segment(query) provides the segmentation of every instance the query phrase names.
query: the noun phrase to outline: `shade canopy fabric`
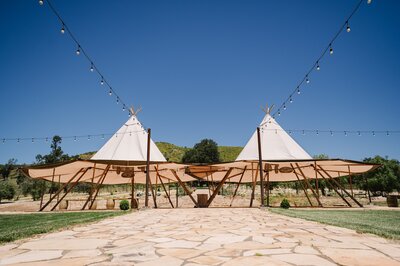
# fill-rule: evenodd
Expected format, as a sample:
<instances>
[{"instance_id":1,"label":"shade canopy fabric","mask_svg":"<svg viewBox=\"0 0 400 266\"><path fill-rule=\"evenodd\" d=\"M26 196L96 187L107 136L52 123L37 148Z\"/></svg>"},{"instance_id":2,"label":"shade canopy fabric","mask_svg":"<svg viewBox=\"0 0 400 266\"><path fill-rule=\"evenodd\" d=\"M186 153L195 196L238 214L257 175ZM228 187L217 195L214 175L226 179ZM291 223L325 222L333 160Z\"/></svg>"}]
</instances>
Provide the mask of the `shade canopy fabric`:
<instances>
[{"instance_id":1,"label":"shade canopy fabric","mask_svg":"<svg viewBox=\"0 0 400 266\"><path fill-rule=\"evenodd\" d=\"M147 144L148 134L135 115L132 115L124 125L111 137L91 159L92 160L104 162L110 161L131 162L139 163L147 161ZM166 162L165 158L154 142L150 139L150 162Z\"/></svg>"},{"instance_id":2,"label":"shade canopy fabric","mask_svg":"<svg viewBox=\"0 0 400 266\"><path fill-rule=\"evenodd\" d=\"M137 165L127 166L115 164L108 164L90 161L91 160L79 160L52 166L40 166L25 168L23 171L28 177L42 179L55 182L66 183L70 181L75 183L82 174L83 175L78 182L99 183L100 179L104 178L103 184L111 185L118 184L131 184L133 178L135 184L146 184L146 165ZM164 183L174 183L178 182L174 172L178 175L178 177L182 182L186 182L196 180L195 178L185 174L185 169L186 165L182 165L173 163L152 163L150 166L150 180L153 185L161 182L159 180L161 177Z\"/></svg>"},{"instance_id":3,"label":"shade canopy fabric","mask_svg":"<svg viewBox=\"0 0 400 266\"><path fill-rule=\"evenodd\" d=\"M282 128L268 112L262 121L260 125L262 160L303 160L312 159L312 157L288 134ZM259 156L258 151L258 144L257 131L255 131L235 161L243 161L258 160Z\"/></svg>"},{"instance_id":4,"label":"shade canopy fabric","mask_svg":"<svg viewBox=\"0 0 400 266\"><path fill-rule=\"evenodd\" d=\"M294 181L308 179L321 179L330 177L335 178L343 176L355 175L371 171L380 166L376 164L368 164L361 162L338 159L329 159L315 160L287 160L263 161L263 178L272 182L281 182ZM259 175L259 163L254 161L242 161L236 162L210 165L204 166L189 166L188 173L204 180L218 182L222 180L228 175L225 182L238 183L236 182L246 183L257 182L260 180Z\"/></svg>"}]
</instances>

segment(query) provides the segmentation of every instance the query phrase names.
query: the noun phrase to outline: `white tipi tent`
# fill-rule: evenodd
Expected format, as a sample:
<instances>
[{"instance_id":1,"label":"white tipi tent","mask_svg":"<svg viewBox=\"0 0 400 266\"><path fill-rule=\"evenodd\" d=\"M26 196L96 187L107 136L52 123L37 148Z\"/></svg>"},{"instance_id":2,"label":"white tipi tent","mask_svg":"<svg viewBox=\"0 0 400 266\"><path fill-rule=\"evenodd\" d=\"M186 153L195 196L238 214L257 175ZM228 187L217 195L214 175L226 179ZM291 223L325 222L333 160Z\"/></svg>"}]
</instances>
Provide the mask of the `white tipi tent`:
<instances>
[{"instance_id":1,"label":"white tipi tent","mask_svg":"<svg viewBox=\"0 0 400 266\"><path fill-rule=\"evenodd\" d=\"M282 128L270 114L268 109L267 113L262 121L260 125L261 135L261 142L262 160L303 160L312 159L312 157L290 136ZM258 145L257 132L256 130L242 151L237 158L236 161L247 161L258 160L259 157L258 152Z\"/></svg>"},{"instance_id":2,"label":"white tipi tent","mask_svg":"<svg viewBox=\"0 0 400 266\"><path fill-rule=\"evenodd\" d=\"M131 113L133 114L123 126L113 135L91 159L91 160L110 161L110 160L117 161L126 161L145 162L147 159L147 144L148 134L141 124L132 109ZM166 159L152 140L150 140L150 162L166 162Z\"/></svg>"}]
</instances>

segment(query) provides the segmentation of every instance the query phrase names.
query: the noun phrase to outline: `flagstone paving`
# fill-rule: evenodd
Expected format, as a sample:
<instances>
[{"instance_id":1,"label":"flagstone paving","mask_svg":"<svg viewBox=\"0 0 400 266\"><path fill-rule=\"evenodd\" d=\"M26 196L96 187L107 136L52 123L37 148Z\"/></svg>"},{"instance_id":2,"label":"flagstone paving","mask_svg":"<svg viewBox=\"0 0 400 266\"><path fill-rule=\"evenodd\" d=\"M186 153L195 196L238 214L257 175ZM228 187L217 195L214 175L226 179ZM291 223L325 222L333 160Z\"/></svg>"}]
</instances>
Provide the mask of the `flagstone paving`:
<instances>
[{"instance_id":1,"label":"flagstone paving","mask_svg":"<svg viewBox=\"0 0 400 266\"><path fill-rule=\"evenodd\" d=\"M400 265L400 243L367 234L359 234L352 230L282 216L259 209L211 209L148 209L59 232L0 246L0 265L91 265L95 266L106 265L160 265L164 266L175 265L197 266L204 265L222 265L226 266L241 265L383 265Z\"/></svg>"}]
</instances>

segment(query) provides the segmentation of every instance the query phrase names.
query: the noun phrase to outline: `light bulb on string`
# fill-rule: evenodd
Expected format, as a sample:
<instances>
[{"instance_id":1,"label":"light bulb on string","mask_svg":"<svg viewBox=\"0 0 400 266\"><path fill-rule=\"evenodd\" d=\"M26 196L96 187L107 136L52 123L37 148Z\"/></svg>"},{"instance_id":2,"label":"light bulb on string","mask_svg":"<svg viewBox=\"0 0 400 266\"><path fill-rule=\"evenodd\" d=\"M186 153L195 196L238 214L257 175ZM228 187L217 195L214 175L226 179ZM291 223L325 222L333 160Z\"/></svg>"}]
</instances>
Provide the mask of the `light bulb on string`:
<instances>
[{"instance_id":1,"label":"light bulb on string","mask_svg":"<svg viewBox=\"0 0 400 266\"><path fill-rule=\"evenodd\" d=\"M76 142L77 141L77 137L75 135L74 137L74 141Z\"/></svg>"},{"instance_id":2,"label":"light bulb on string","mask_svg":"<svg viewBox=\"0 0 400 266\"><path fill-rule=\"evenodd\" d=\"M34 138L32 138L32 143L34 143Z\"/></svg>"},{"instance_id":3,"label":"light bulb on string","mask_svg":"<svg viewBox=\"0 0 400 266\"><path fill-rule=\"evenodd\" d=\"M375 132L373 131L372 130L372 135L375 136Z\"/></svg>"},{"instance_id":4,"label":"light bulb on string","mask_svg":"<svg viewBox=\"0 0 400 266\"><path fill-rule=\"evenodd\" d=\"M305 130L302 130L302 135L305 135Z\"/></svg>"},{"instance_id":5,"label":"light bulb on string","mask_svg":"<svg viewBox=\"0 0 400 266\"><path fill-rule=\"evenodd\" d=\"M45 141L48 142L48 137L46 137Z\"/></svg>"},{"instance_id":6,"label":"light bulb on string","mask_svg":"<svg viewBox=\"0 0 400 266\"><path fill-rule=\"evenodd\" d=\"M278 116L282 115L281 114L279 110L278 111Z\"/></svg>"},{"instance_id":7,"label":"light bulb on string","mask_svg":"<svg viewBox=\"0 0 400 266\"><path fill-rule=\"evenodd\" d=\"M330 135L333 136L333 132L331 131L330 130Z\"/></svg>"},{"instance_id":8,"label":"light bulb on string","mask_svg":"<svg viewBox=\"0 0 400 266\"><path fill-rule=\"evenodd\" d=\"M88 136L88 140L90 140L91 139L89 134Z\"/></svg>"},{"instance_id":9,"label":"light bulb on string","mask_svg":"<svg viewBox=\"0 0 400 266\"><path fill-rule=\"evenodd\" d=\"M332 56L333 53L333 49L331 44L329 45L330 49L330 53Z\"/></svg>"},{"instance_id":10,"label":"light bulb on string","mask_svg":"<svg viewBox=\"0 0 400 266\"><path fill-rule=\"evenodd\" d=\"M344 131L344 135L347 136L347 131Z\"/></svg>"},{"instance_id":11,"label":"light bulb on string","mask_svg":"<svg viewBox=\"0 0 400 266\"><path fill-rule=\"evenodd\" d=\"M117 96L116 103L119 104L119 98Z\"/></svg>"},{"instance_id":12,"label":"light bulb on string","mask_svg":"<svg viewBox=\"0 0 400 266\"><path fill-rule=\"evenodd\" d=\"M65 33L65 29L64 22L60 31L62 35L63 34Z\"/></svg>"},{"instance_id":13,"label":"light bulb on string","mask_svg":"<svg viewBox=\"0 0 400 266\"><path fill-rule=\"evenodd\" d=\"M102 134L102 139L104 139L104 134Z\"/></svg>"},{"instance_id":14,"label":"light bulb on string","mask_svg":"<svg viewBox=\"0 0 400 266\"><path fill-rule=\"evenodd\" d=\"M348 21L346 21L346 30L348 33L352 30L351 29L349 25Z\"/></svg>"},{"instance_id":15,"label":"light bulb on string","mask_svg":"<svg viewBox=\"0 0 400 266\"><path fill-rule=\"evenodd\" d=\"M387 130L386 135L389 136L389 131L388 132Z\"/></svg>"},{"instance_id":16,"label":"light bulb on string","mask_svg":"<svg viewBox=\"0 0 400 266\"><path fill-rule=\"evenodd\" d=\"M284 110L286 110L286 104L284 104L283 109Z\"/></svg>"},{"instance_id":17,"label":"light bulb on string","mask_svg":"<svg viewBox=\"0 0 400 266\"><path fill-rule=\"evenodd\" d=\"M93 72L94 71L94 67L92 62L91 64L90 71Z\"/></svg>"},{"instance_id":18,"label":"light bulb on string","mask_svg":"<svg viewBox=\"0 0 400 266\"><path fill-rule=\"evenodd\" d=\"M44 1L42 0L37 1L39 2L39 5L43 5L44 3Z\"/></svg>"},{"instance_id":19,"label":"light bulb on string","mask_svg":"<svg viewBox=\"0 0 400 266\"><path fill-rule=\"evenodd\" d=\"M112 94L112 89L110 88L109 92L109 96L113 95Z\"/></svg>"},{"instance_id":20,"label":"light bulb on string","mask_svg":"<svg viewBox=\"0 0 400 266\"><path fill-rule=\"evenodd\" d=\"M291 95L289 101L291 103L293 103L293 100Z\"/></svg>"},{"instance_id":21,"label":"light bulb on string","mask_svg":"<svg viewBox=\"0 0 400 266\"><path fill-rule=\"evenodd\" d=\"M21 142L20 141L19 137L17 140L17 143Z\"/></svg>"},{"instance_id":22,"label":"light bulb on string","mask_svg":"<svg viewBox=\"0 0 400 266\"><path fill-rule=\"evenodd\" d=\"M361 132L359 130L358 132L358 136L361 136Z\"/></svg>"},{"instance_id":23,"label":"light bulb on string","mask_svg":"<svg viewBox=\"0 0 400 266\"><path fill-rule=\"evenodd\" d=\"M79 45L76 51L76 55L80 55L80 47Z\"/></svg>"},{"instance_id":24,"label":"light bulb on string","mask_svg":"<svg viewBox=\"0 0 400 266\"><path fill-rule=\"evenodd\" d=\"M101 81L100 84L103 85L104 85L104 79L105 78L101 77Z\"/></svg>"},{"instance_id":25,"label":"light bulb on string","mask_svg":"<svg viewBox=\"0 0 400 266\"><path fill-rule=\"evenodd\" d=\"M125 111L125 104L122 109L122 111Z\"/></svg>"},{"instance_id":26,"label":"light bulb on string","mask_svg":"<svg viewBox=\"0 0 400 266\"><path fill-rule=\"evenodd\" d=\"M319 135L319 131L317 129L316 131L316 135Z\"/></svg>"},{"instance_id":27,"label":"light bulb on string","mask_svg":"<svg viewBox=\"0 0 400 266\"><path fill-rule=\"evenodd\" d=\"M317 61L317 65L316 68L319 72L320 68L319 61Z\"/></svg>"},{"instance_id":28,"label":"light bulb on string","mask_svg":"<svg viewBox=\"0 0 400 266\"><path fill-rule=\"evenodd\" d=\"M372 3L372 0L367 0L367 3L368 5ZM40 1L39 0L39 2L40 2ZM43 2L43 1L42 0L42 2Z\"/></svg>"},{"instance_id":29,"label":"light bulb on string","mask_svg":"<svg viewBox=\"0 0 400 266\"><path fill-rule=\"evenodd\" d=\"M302 93L300 91L299 85L297 88L297 94L298 94Z\"/></svg>"},{"instance_id":30,"label":"light bulb on string","mask_svg":"<svg viewBox=\"0 0 400 266\"><path fill-rule=\"evenodd\" d=\"M309 84L310 82L310 78L309 80L308 75L306 75L306 83Z\"/></svg>"},{"instance_id":31,"label":"light bulb on string","mask_svg":"<svg viewBox=\"0 0 400 266\"><path fill-rule=\"evenodd\" d=\"M5 144L5 139L3 137L2 143Z\"/></svg>"}]
</instances>

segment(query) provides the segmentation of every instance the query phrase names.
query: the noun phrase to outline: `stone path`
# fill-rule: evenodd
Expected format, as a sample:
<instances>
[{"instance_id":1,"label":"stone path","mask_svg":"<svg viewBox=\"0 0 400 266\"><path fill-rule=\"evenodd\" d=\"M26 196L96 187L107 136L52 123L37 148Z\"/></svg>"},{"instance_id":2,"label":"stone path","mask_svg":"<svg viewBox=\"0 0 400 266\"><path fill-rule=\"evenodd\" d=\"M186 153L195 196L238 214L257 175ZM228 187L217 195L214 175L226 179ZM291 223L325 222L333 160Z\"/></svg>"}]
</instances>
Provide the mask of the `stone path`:
<instances>
[{"instance_id":1,"label":"stone path","mask_svg":"<svg viewBox=\"0 0 400 266\"><path fill-rule=\"evenodd\" d=\"M255 209L213 209L191 209L145 210L60 232L48 234L37 238L0 246L0 265L98 265L138 265L142 266L153 265L167 266L172 265L184 265L188 266L203 265L320 265L400 265L400 244L370 235L357 234L355 231L272 214L265 210Z\"/></svg>"}]
</instances>

